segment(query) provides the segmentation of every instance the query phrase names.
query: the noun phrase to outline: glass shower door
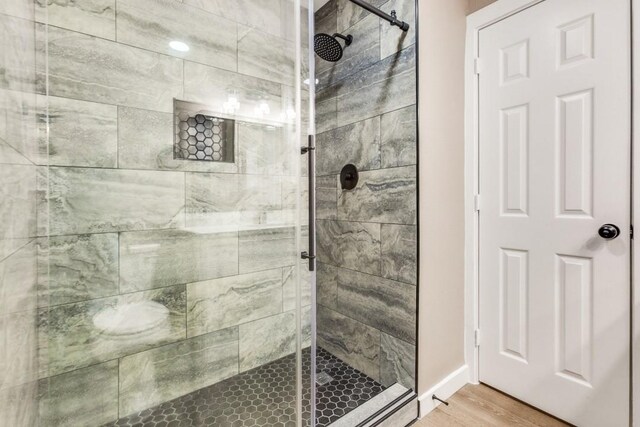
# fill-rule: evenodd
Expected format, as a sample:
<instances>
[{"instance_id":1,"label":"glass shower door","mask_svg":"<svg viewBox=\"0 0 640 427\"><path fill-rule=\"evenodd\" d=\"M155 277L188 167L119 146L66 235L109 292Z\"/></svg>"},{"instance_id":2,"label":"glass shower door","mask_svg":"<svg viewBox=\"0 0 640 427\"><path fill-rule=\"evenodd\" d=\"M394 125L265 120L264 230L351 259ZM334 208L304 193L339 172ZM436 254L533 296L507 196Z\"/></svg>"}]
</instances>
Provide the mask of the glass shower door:
<instances>
[{"instance_id":1,"label":"glass shower door","mask_svg":"<svg viewBox=\"0 0 640 427\"><path fill-rule=\"evenodd\" d=\"M1 341L0 424L19 426L188 425L302 425L303 364L311 338L310 297L311 274L299 254L307 248L307 182L300 147L307 134L309 88L305 85L308 8L297 0L116 0L74 2L7 0L0 5L3 50L0 83L0 192L3 196L0 265L0 333Z\"/></svg>"}]
</instances>

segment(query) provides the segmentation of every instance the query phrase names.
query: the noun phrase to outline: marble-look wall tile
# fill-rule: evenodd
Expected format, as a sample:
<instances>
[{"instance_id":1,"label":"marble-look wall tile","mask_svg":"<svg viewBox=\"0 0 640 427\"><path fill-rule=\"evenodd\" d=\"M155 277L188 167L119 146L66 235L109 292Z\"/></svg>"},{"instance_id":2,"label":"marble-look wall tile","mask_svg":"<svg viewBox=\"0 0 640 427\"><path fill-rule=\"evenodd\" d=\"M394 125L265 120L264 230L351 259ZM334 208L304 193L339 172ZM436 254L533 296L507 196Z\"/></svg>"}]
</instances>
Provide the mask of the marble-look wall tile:
<instances>
[{"instance_id":1,"label":"marble-look wall tile","mask_svg":"<svg viewBox=\"0 0 640 427\"><path fill-rule=\"evenodd\" d=\"M230 19L241 24L252 27L267 33L277 36L283 36L289 32L284 27L289 26L292 21L282 21L287 14L283 14L281 2L277 0L183 0L184 4L192 5L225 18Z\"/></svg>"},{"instance_id":2,"label":"marble-look wall tile","mask_svg":"<svg viewBox=\"0 0 640 427\"><path fill-rule=\"evenodd\" d=\"M264 119L282 122L283 113L286 117L286 103L293 105L293 101L283 102L281 84L263 79L190 62L185 60L184 67L185 78L184 91L184 96L187 101L205 104L213 114L222 114L226 116L224 104L228 102L229 95L234 93L241 107L235 112L237 117L250 121ZM256 111L268 111L263 114Z\"/></svg>"},{"instance_id":3,"label":"marble-look wall tile","mask_svg":"<svg viewBox=\"0 0 640 427\"><path fill-rule=\"evenodd\" d=\"M323 175L338 174L346 164L354 164L359 171L376 169L380 169L380 116L359 122L322 133L317 136L317 175Z\"/></svg>"},{"instance_id":4,"label":"marble-look wall tile","mask_svg":"<svg viewBox=\"0 0 640 427\"><path fill-rule=\"evenodd\" d=\"M240 225L256 225L277 222L282 210L282 185L280 177L274 176L222 174L186 173L186 201L187 223L189 227L198 226L207 227L236 227Z\"/></svg>"},{"instance_id":5,"label":"marble-look wall tile","mask_svg":"<svg viewBox=\"0 0 640 427\"><path fill-rule=\"evenodd\" d=\"M338 175L331 175L327 176L316 176L316 214L318 219L337 219L337 203L339 179Z\"/></svg>"},{"instance_id":6,"label":"marble-look wall tile","mask_svg":"<svg viewBox=\"0 0 640 427\"><path fill-rule=\"evenodd\" d=\"M40 310L38 329L39 339L39 362L40 378L54 375L135 353L186 338L186 292L184 284L160 289L58 306Z\"/></svg>"},{"instance_id":7,"label":"marble-look wall tile","mask_svg":"<svg viewBox=\"0 0 640 427\"><path fill-rule=\"evenodd\" d=\"M334 1L329 1L317 11L315 13L315 34L322 33L332 35L337 32L337 3ZM326 71L334 66L334 63L322 60L319 56L315 55L316 77L325 74Z\"/></svg>"},{"instance_id":8,"label":"marble-look wall tile","mask_svg":"<svg viewBox=\"0 0 640 427\"><path fill-rule=\"evenodd\" d=\"M348 78L338 87L337 110L337 124L341 126L402 108L416 103L416 87L415 46L402 50L399 55L394 55L376 63L363 71Z\"/></svg>"},{"instance_id":9,"label":"marble-look wall tile","mask_svg":"<svg viewBox=\"0 0 640 427\"><path fill-rule=\"evenodd\" d=\"M283 273L281 268L277 269L188 284L187 289L187 334L191 337L234 326L281 313L283 301Z\"/></svg>"},{"instance_id":10,"label":"marble-look wall tile","mask_svg":"<svg viewBox=\"0 0 640 427\"><path fill-rule=\"evenodd\" d=\"M5 165L33 165L33 163L26 157L14 148L5 142L0 138L0 164Z\"/></svg>"},{"instance_id":11,"label":"marble-look wall tile","mask_svg":"<svg viewBox=\"0 0 640 427\"><path fill-rule=\"evenodd\" d=\"M337 308L337 296L338 276L339 268L331 265L320 262L317 262L317 269L316 285L317 291L317 303L326 307L336 310Z\"/></svg>"},{"instance_id":12,"label":"marble-look wall tile","mask_svg":"<svg viewBox=\"0 0 640 427\"><path fill-rule=\"evenodd\" d=\"M315 103L316 111L316 132L320 133L328 131L337 127L337 99L334 89L330 88L316 92L316 105Z\"/></svg>"},{"instance_id":13,"label":"marble-look wall tile","mask_svg":"<svg viewBox=\"0 0 640 427\"><path fill-rule=\"evenodd\" d=\"M2 163L13 164L41 164L42 158L38 142L44 121L44 117L38 107L38 95L34 93L0 89L0 141L7 145L26 160L16 160L16 154L12 152L9 159L3 159ZM31 75L32 85L34 80L36 75ZM0 70L0 75L4 71Z\"/></svg>"},{"instance_id":14,"label":"marble-look wall tile","mask_svg":"<svg viewBox=\"0 0 640 427\"><path fill-rule=\"evenodd\" d=\"M319 89L335 85L350 75L358 73L380 60L380 39L379 18L371 14L345 31L345 35L351 35L353 38L351 45L344 48L342 58L337 62L331 63L331 65L323 70L317 73L317 77L320 81L318 85Z\"/></svg>"},{"instance_id":15,"label":"marble-look wall tile","mask_svg":"<svg viewBox=\"0 0 640 427\"><path fill-rule=\"evenodd\" d=\"M0 2L0 13L2 14L20 18L27 20L34 20L35 15L34 8L34 0L12 0Z\"/></svg>"},{"instance_id":16,"label":"marble-look wall tile","mask_svg":"<svg viewBox=\"0 0 640 427\"><path fill-rule=\"evenodd\" d=\"M0 49L3 53L0 57L0 88L12 90L31 94L35 93L35 84L36 70L38 63L36 59L36 40L34 36L34 29L35 25L33 21L13 17L5 15L0 15Z\"/></svg>"},{"instance_id":17,"label":"marble-look wall tile","mask_svg":"<svg viewBox=\"0 0 640 427\"><path fill-rule=\"evenodd\" d=\"M297 266L284 267L282 270L283 276L283 311L297 310L296 298L297 290L299 287L301 302L300 307L308 307L311 303L311 286L312 274L309 270L308 261L301 261L299 268L299 276L296 272Z\"/></svg>"},{"instance_id":18,"label":"marble-look wall tile","mask_svg":"<svg viewBox=\"0 0 640 427\"><path fill-rule=\"evenodd\" d=\"M50 25L111 40L115 40L116 36L116 0L76 0L72 1L62 0L35 0L36 18L38 22L47 23Z\"/></svg>"},{"instance_id":19,"label":"marble-look wall tile","mask_svg":"<svg viewBox=\"0 0 640 427\"><path fill-rule=\"evenodd\" d=\"M292 164L296 162L292 155L300 156L299 149L287 140L284 129L246 122L237 122L237 135L238 155L237 164L240 173L247 174L272 175L293 175Z\"/></svg>"},{"instance_id":20,"label":"marble-look wall tile","mask_svg":"<svg viewBox=\"0 0 640 427\"><path fill-rule=\"evenodd\" d=\"M382 332L381 336L380 359L380 381L384 387L389 387L395 383L399 383L407 388L415 390L415 363L416 349L415 345L410 344Z\"/></svg>"},{"instance_id":21,"label":"marble-look wall tile","mask_svg":"<svg viewBox=\"0 0 640 427\"><path fill-rule=\"evenodd\" d=\"M234 173L238 171L238 163L190 161L179 159L174 159L173 147L174 141L174 118L172 113L157 112L126 107L118 107L118 164L120 168L130 169L172 170L181 171Z\"/></svg>"},{"instance_id":22,"label":"marble-look wall tile","mask_svg":"<svg viewBox=\"0 0 640 427\"><path fill-rule=\"evenodd\" d=\"M320 346L344 361L377 381L380 379L380 331L325 307L318 306L318 342Z\"/></svg>"},{"instance_id":23,"label":"marble-look wall tile","mask_svg":"<svg viewBox=\"0 0 640 427\"><path fill-rule=\"evenodd\" d=\"M221 381L238 373L238 329L234 327L183 341L125 357L120 362L120 416L128 415L190 393Z\"/></svg>"},{"instance_id":24,"label":"marble-look wall tile","mask_svg":"<svg viewBox=\"0 0 640 427\"><path fill-rule=\"evenodd\" d=\"M45 202L46 186L39 189L42 193L38 205L38 233L46 236L47 224L52 235L67 234L78 234L180 227L184 225L184 174L176 172L168 172L50 167L48 171L48 213Z\"/></svg>"},{"instance_id":25,"label":"marble-look wall tile","mask_svg":"<svg viewBox=\"0 0 640 427\"><path fill-rule=\"evenodd\" d=\"M39 408L40 426L93 426L100 425L117 420L118 416L118 361L114 360L102 364L96 365L39 381Z\"/></svg>"},{"instance_id":26,"label":"marble-look wall tile","mask_svg":"<svg viewBox=\"0 0 640 427\"><path fill-rule=\"evenodd\" d=\"M418 246L416 226L410 226L390 224L382 224L381 229L381 242L382 276L387 278L412 284L417 284L417 250Z\"/></svg>"},{"instance_id":27,"label":"marble-look wall tile","mask_svg":"<svg viewBox=\"0 0 640 427\"><path fill-rule=\"evenodd\" d=\"M108 105L62 98L39 96L39 104L42 105L48 102L47 124L49 128L49 133L44 132L40 133L40 149L46 158L48 153L48 165L69 166L81 166L103 168L113 168L117 166L117 138L118 126L117 107Z\"/></svg>"},{"instance_id":28,"label":"marble-look wall tile","mask_svg":"<svg viewBox=\"0 0 640 427\"><path fill-rule=\"evenodd\" d=\"M183 94L183 67L182 60L155 53L118 43L54 27L48 27L48 87L50 95L102 103L142 108L156 111L173 112L173 98L181 98ZM45 68L39 67L38 88L43 91L45 83ZM44 33L39 31L39 53L44 55Z\"/></svg>"},{"instance_id":29,"label":"marble-look wall tile","mask_svg":"<svg viewBox=\"0 0 640 427\"><path fill-rule=\"evenodd\" d=\"M238 232L227 232L209 233L196 230L170 230L163 230L120 233L120 292L130 292L206 280L238 274Z\"/></svg>"},{"instance_id":30,"label":"marble-look wall tile","mask_svg":"<svg viewBox=\"0 0 640 427\"><path fill-rule=\"evenodd\" d=\"M408 107L385 114L381 116L381 163L383 168L387 168L417 164L417 121L416 117L417 113L416 106L413 105Z\"/></svg>"},{"instance_id":31,"label":"marble-look wall tile","mask_svg":"<svg viewBox=\"0 0 640 427\"><path fill-rule=\"evenodd\" d=\"M31 165L0 165L0 240L4 241L29 238L36 234L36 168Z\"/></svg>"},{"instance_id":32,"label":"marble-look wall tile","mask_svg":"<svg viewBox=\"0 0 640 427\"><path fill-rule=\"evenodd\" d=\"M58 305L117 295L119 291L118 282L119 257L118 252L118 235L115 233L63 236L56 236L38 239L38 307Z\"/></svg>"},{"instance_id":33,"label":"marble-look wall tile","mask_svg":"<svg viewBox=\"0 0 640 427\"><path fill-rule=\"evenodd\" d=\"M366 17L371 15L368 11L348 0L336 0L337 10L338 14L337 29L339 31L346 31ZM376 7L381 7L387 0L372 0L367 2Z\"/></svg>"},{"instance_id":34,"label":"marble-look wall tile","mask_svg":"<svg viewBox=\"0 0 640 427\"><path fill-rule=\"evenodd\" d=\"M0 315L0 359L0 389L12 387L38 380L38 348L37 315L36 310L30 310L10 314Z\"/></svg>"},{"instance_id":35,"label":"marble-look wall tile","mask_svg":"<svg viewBox=\"0 0 640 427\"><path fill-rule=\"evenodd\" d=\"M405 224L416 224L417 194L416 166L403 167L360 172L358 185L352 190L340 192L338 199L338 218L342 220Z\"/></svg>"},{"instance_id":36,"label":"marble-look wall tile","mask_svg":"<svg viewBox=\"0 0 640 427\"><path fill-rule=\"evenodd\" d=\"M416 38L416 25L415 0L388 0L380 9L389 14L395 10L399 19L411 25L408 31L404 32L397 27L389 25L386 21L380 20L379 24L380 28L380 59L383 59L400 51L411 45L415 44Z\"/></svg>"},{"instance_id":37,"label":"marble-look wall tile","mask_svg":"<svg viewBox=\"0 0 640 427\"><path fill-rule=\"evenodd\" d=\"M295 55L294 44L288 40L265 33L251 27L240 26L238 30L238 72L271 81L289 85L294 85Z\"/></svg>"},{"instance_id":38,"label":"marble-look wall tile","mask_svg":"<svg viewBox=\"0 0 640 427\"><path fill-rule=\"evenodd\" d=\"M218 68L236 71L238 65L237 44L238 38L237 27L235 23L210 14L200 9L172 0L118 0L117 17L117 38L118 42L185 59L214 66ZM176 51L168 45L176 39L190 46L187 52Z\"/></svg>"},{"instance_id":39,"label":"marble-look wall tile","mask_svg":"<svg viewBox=\"0 0 640 427\"><path fill-rule=\"evenodd\" d=\"M35 309L37 304L37 249L34 241L31 241L0 262L0 315Z\"/></svg>"},{"instance_id":40,"label":"marble-look wall tile","mask_svg":"<svg viewBox=\"0 0 640 427\"><path fill-rule=\"evenodd\" d=\"M249 370L275 360L292 353L296 351L296 331L295 312L291 311L252 322L244 324L239 326L239 363L240 373Z\"/></svg>"},{"instance_id":41,"label":"marble-look wall tile","mask_svg":"<svg viewBox=\"0 0 640 427\"><path fill-rule=\"evenodd\" d=\"M412 285L381 278L377 276L373 276L346 269L340 269L338 275L338 310L342 313L348 313L350 317L405 341L412 343L416 343L416 287Z\"/></svg>"},{"instance_id":42,"label":"marble-look wall tile","mask_svg":"<svg viewBox=\"0 0 640 427\"><path fill-rule=\"evenodd\" d=\"M291 227L283 227L279 228L270 228L240 231L239 236L239 253L240 273L245 273L295 265L297 261L298 254L296 254L296 237L295 228Z\"/></svg>"},{"instance_id":43,"label":"marble-look wall tile","mask_svg":"<svg viewBox=\"0 0 640 427\"><path fill-rule=\"evenodd\" d=\"M38 426L38 380L28 383L13 387L5 388L0 388L0 418L6 426Z\"/></svg>"},{"instance_id":44,"label":"marble-look wall tile","mask_svg":"<svg viewBox=\"0 0 640 427\"><path fill-rule=\"evenodd\" d=\"M373 274L380 275L380 224L339 221L332 221L318 220L317 225L317 255L320 262Z\"/></svg>"}]
</instances>

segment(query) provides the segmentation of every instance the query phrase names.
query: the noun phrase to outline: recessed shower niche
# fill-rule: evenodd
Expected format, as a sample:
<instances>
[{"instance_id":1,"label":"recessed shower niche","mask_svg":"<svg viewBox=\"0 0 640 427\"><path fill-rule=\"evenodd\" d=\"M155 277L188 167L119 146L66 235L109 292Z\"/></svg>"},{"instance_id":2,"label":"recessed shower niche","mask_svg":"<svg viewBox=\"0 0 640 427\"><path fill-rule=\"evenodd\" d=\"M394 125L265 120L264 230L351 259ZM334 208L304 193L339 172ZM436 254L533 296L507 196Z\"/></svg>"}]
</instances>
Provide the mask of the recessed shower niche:
<instances>
[{"instance_id":1,"label":"recessed shower niche","mask_svg":"<svg viewBox=\"0 0 640 427\"><path fill-rule=\"evenodd\" d=\"M234 163L235 129L236 124L235 120L210 114L200 105L182 101L174 100L174 109L175 134L174 143L174 159Z\"/></svg>"}]
</instances>

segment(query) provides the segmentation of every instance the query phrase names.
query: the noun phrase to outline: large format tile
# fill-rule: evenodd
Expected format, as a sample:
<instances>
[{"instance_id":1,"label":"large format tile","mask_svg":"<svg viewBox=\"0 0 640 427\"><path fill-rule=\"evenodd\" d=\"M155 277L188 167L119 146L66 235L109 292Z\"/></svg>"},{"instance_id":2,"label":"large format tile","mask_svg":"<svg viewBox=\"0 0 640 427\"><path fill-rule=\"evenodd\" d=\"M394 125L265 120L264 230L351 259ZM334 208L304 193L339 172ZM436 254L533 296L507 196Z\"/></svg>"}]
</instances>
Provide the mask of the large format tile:
<instances>
[{"instance_id":1,"label":"large format tile","mask_svg":"<svg viewBox=\"0 0 640 427\"><path fill-rule=\"evenodd\" d=\"M326 132L317 135L317 175L339 174L342 168L347 164L353 164L360 170L380 169L380 117L355 123Z\"/></svg>"},{"instance_id":2,"label":"large format tile","mask_svg":"<svg viewBox=\"0 0 640 427\"><path fill-rule=\"evenodd\" d=\"M277 314L282 311L283 291L283 269L277 269L188 284L187 289L187 330L189 338Z\"/></svg>"},{"instance_id":3,"label":"large format tile","mask_svg":"<svg viewBox=\"0 0 640 427\"><path fill-rule=\"evenodd\" d=\"M380 9L389 14L395 10L399 19L411 25L408 31L404 32L397 27L389 25L386 21L380 20L380 58L383 59L398 52L407 47L415 44L416 38L416 4L415 0L388 0Z\"/></svg>"},{"instance_id":4,"label":"large format tile","mask_svg":"<svg viewBox=\"0 0 640 427\"><path fill-rule=\"evenodd\" d=\"M359 6L349 0L335 0L337 7L337 14L338 18L337 23L337 31L346 31L366 17L371 16L370 12ZM372 0L367 2L375 7L379 7L389 0Z\"/></svg>"},{"instance_id":5,"label":"large format tile","mask_svg":"<svg viewBox=\"0 0 640 427\"><path fill-rule=\"evenodd\" d=\"M337 309L337 292L339 267L334 266L320 262L318 262L317 265L316 286L317 291L317 303L331 309Z\"/></svg>"},{"instance_id":6,"label":"large format tile","mask_svg":"<svg viewBox=\"0 0 640 427\"><path fill-rule=\"evenodd\" d=\"M381 338L380 357L380 381L382 385L388 387L395 383L399 383L408 388L415 390L415 363L416 349L415 345L410 344L382 332Z\"/></svg>"},{"instance_id":7,"label":"large format tile","mask_svg":"<svg viewBox=\"0 0 640 427\"><path fill-rule=\"evenodd\" d=\"M11 1L6 1L0 2L0 13L6 15L22 18L26 20L34 20L34 0L13 0Z\"/></svg>"},{"instance_id":8,"label":"large format tile","mask_svg":"<svg viewBox=\"0 0 640 427\"><path fill-rule=\"evenodd\" d=\"M237 118L251 121L265 119L279 122L283 120L282 115L286 113L282 100L282 86L278 83L208 66L185 61L184 66L185 79L184 96L187 101L205 104L212 113L227 116L224 104L228 102L230 94L234 94L240 105L235 112Z\"/></svg>"},{"instance_id":9,"label":"large format tile","mask_svg":"<svg viewBox=\"0 0 640 427\"><path fill-rule=\"evenodd\" d=\"M308 261L301 261L299 267L299 274L296 274L297 266L283 267L283 311L289 311L298 309L297 300L297 295L298 289L300 294L300 307L306 308L310 306L311 302L311 286L312 274L309 270Z\"/></svg>"},{"instance_id":10,"label":"large format tile","mask_svg":"<svg viewBox=\"0 0 640 427\"><path fill-rule=\"evenodd\" d=\"M40 66L38 81L39 90L43 91L47 82L50 95L103 103L141 108L157 111L173 112L173 99L182 97L183 77L183 67L182 60L94 37L54 27L48 27L48 80L45 82L45 70ZM39 49L40 54L44 53L44 43L41 38ZM39 37L44 38L43 31L38 31Z\"/></svg>"},{"instance_id":11,"label":"large format tile","mask_svg":"<svg viewBox=\"0 0 640 427\"><path fill-rule=\"evenodd\" d=\"M118 235L114 233L64 236L56 236L38 239L38 306L51 306L117 295L119 291L118 284L119 257L118 250Z\"/></svg>"},{"instance_id":12,"label":"large format tile","mask_svg":"<svg viewBox=\"0 0 640 427\"><path fill-rule=\"evenodd\" d=\"M294 154L300 158L300 150L286 138L285 129L245 122L237 122L237 134L238 154L237 165L240 173L266 175L293 175Z\"/></svg>"},{"instance_id":13,"label":"large format tile","mask_svg":"<svg viewBox=\"0 0 640 427\"><path fill-rule=\"evenodd\" d=\"M331 175L327 176L316 176L316 215L318 219L337 219L337 203L339 179L338 175Z\"/></svg>"},{"instance_id":14,"label":"large format tile","mask_svg":"<svg viewBox=\"0 0 640 427\"><path fill-rule=\"evenodd\" d=\"M38 353L37 312L33 310L0 315L0 356L0 389L12 387L38 380Z\"/></svg>"},{"instance_id":15,"label":"large format tile","mask_svg":"<svg viewBox=\"0 0 640 427\"><path fill-rule=\"evenodd\" d=\"M0 48L3 54L0 57L0 88L13 90L25 93L35 93L35 83L36 71L38 63L36 59L36 40L34 36L34 29L35 25L33 21L13 17L5 15L0 15Z\"/></svg>"},{"instance_id":16,"label":"large format tile","mask_svg":"<svg viewBox=\"0 0 640 427\"><path fill-rule=\"evenodd\" d=\"M416 118L417 112L416 106L412 105L383 115L381 117L381 163L383 168L387 168L401 166L417 164L417 122Z\"/></svg>"},{"instance_id":17,"label":"large format tile","mask_svg":"<svg viewBox=\"0 0 640 427\"><path fill-rule=\"evenodd\" d=\"M102 425L118 418L118 361L115 360L39 381L39 408L40 426L91 426Z\"/></svg>"},{"instance_id":18,"label":"large format tile","mask_svg":"<svg viewBox=\"0 0 640 427\"><path fill-rule=\"evenodd\" d=\"M30 241L0 262L0 315L36 309L37 301L37 249L34 241Z\"/></svg>"},{"instance_id":19,"label":"large format tile","mask_svg":"<svg viewBox=\"0 0 640 427\"><path fill-rule=\"evenodd\" d=\"M348 313L350 317L403 340L412 343L416 343L416 287L412 285L403 283L344 269L340 269L338 276L338 310L342 313Z\"/></svg>"},{"instance_id":20,"label":"large format tile","mask_svg":"<svg viewBox=\"0 0 640 427\"><path fill-rule=\"evenodd\" d=\"M3 242L2 246L9 246L9 241L18 239L22 241L36 234L36 168L32 165L0 165L0 240ZM0 260L9 253L5 253Z\"/></svg>"},{"instance_id":21,"label":"large format tile","mask_svg":"<svg viewBox=\"0 0 640 427\"><path fill-rule=\"evenodd\" d=\"M291 311L244 324L239 327L239 366L241 372L257 367L292 353L296 351L296 331L295 312Z\"/></svg>"},{"instance_id":22,"label":"large format tile","mask_svg":"<svg viewBox=\"0 0 640 427\"><path fill-rule=\"evenodd\" d=\"M76 0L72 1L62 0L35 0L36 18L39 22L46 23L50 25L111 40L115 40L116 34L116 0Z\"/></svg>"},{"instance_id":23,"label":"large format tile","mask_svg":"<svg viewBox=\"0 0 640 427\"><path fill-rule=\"evenodd\" d=\"M203 233L192 230L159 230L155 231L129 232L120 234L120 292L129 292L200 281L238 274L238 232Z\"/></svg>"},{"instance_id":24,"label":"large format tile","mask_svg":"<svg viewBox=\"0 0 640 427\"><path fill-rule=\"evenodd\" d=\"M318 85L320 89L337 84L352 74L356 74L367 68L380 60L380 39L379 18L374 15L369 15L346 31L345 36L350 35L353 37L351 45L344 47L342 58L337 62L319 72L317 76L320 81ZM340 43L344 46L344 42L340 39Z\"/></svg>"},{"instance_id":25,"label":"large format tile","mask_svg":"<svg viewBox=\"0 0 640 427\"><path fill-rule=\"evenodd\" d=\"M359 182L353 190L341 192L338 199L338 219L343 220L403 224L416 224L417 194L416 166L403 167L369 171L365 171L359 174Z\"/></svg>"},{"instance_id":26,"label":"large format tile","mask_svg":"<svg viewBox=\"0 0 640 427\"><path fill-rule=\"evenodd\" d=\"M289 33L285 27L291 25L291 22L283 21L283 16L281 2L277 0L183 0L185 4L192 5L227 19L232 20L241 24L255 28L267 33L278 36L282 36Z\"/></svg>"},{"instance_id":27,"label":"large format tile","mask_svg":"<svg viewBox=\"0 0 640 427\"><path fill-rule=\"evenodd\" d=\"M168 172L50 167L48 171L48 211L44 200L40 199L38 207L39 234L44 235L48 227L52 235L65 234L77 234L178 227L184 225L184 174L176 172ZM45 182L41 191L47 191Z\"/></svg>"},{"instance_id":28,"label":"large format tile","mask_svg":"<svg viewBox=\"0 0 640 427\"><path fill-rule=\"evenodd\" d=\"M281 228L270 228L242 231L239 234L239 251L240 273L244 273L265 270L280 267L292 266L297 262L295 229L291 227L283 227Z\"/></svg>"},{"instance_id":29,"label":"large format tile","mask_svg":"<svg viewBox=\"0 0 640 427\"><path fill-rule=\"evenodd\" d=\"M238 72L244 74L292 86L295 82L295 51L293 43L282 38L265 33L253 28L240 26L238 37Z\"/></svg>"},{"instance_id":30,"label":"large format tile","mask_svg":"<svg viewBox=\"0 0 640 427\"><path fill-rule=\"evenodd\" d=\"M393 55L347 78L337 89L337 124L341 126L402 108L416 103L416 86L415 47L411 46L397 55Z\"/></svg>"},{"instance_id":31,"label":"large format tile","mask_svg":"<svg viewBox=\"0 0 640 427\"><path fill-rule=\"evenodd\" d=\"M199 161L193 161L174 158L174 115L170 113L158 112L126 107L118 107L118 168L205 172L238 172L238 163Z\"/></svg>"},{"instance_id":32,"label":"large format tile","mask_svg":"<svg viewBox=\"0 0 640 427\"><path fill-rule=\"evenodd\" d=\"M381 378L379 373L380 355L380 331L325 307L321 306L318 309L318 342L320 346L344 361L377 381Z\"/></svg>"},{"instance_id":33,"label":"large format tile","mask_svg":"<svg viewBox=\"0 0 640 427\"><path fill-rule=\"evenodd\" d=\"M277 221L282 209L282 189L281 178L276 176L188 173L186 177L186 200L187 226L198 226L235 227L241 225L255 225Z\"/></svg>"},{"instance_id":34,"label":"large format tile","mask_svg":"<svg viewBox=\"0 0 640 427\"><path fill-rule=\"evenodd\" d=\"M117 166L117 138L118 126L117 107L113 106L63 98L40 96L39 105L48 102L47 122L49 133L41 132L40 145L41 152L48 156L48 165L69 166L81 166L103 168L113 168Z\"/></svg>"},{"instance_id":35,"label":"large format tile","mask_svg":"<svg viewBox=\"0 0 640 427\"><path fill-rule=\"evenodd\" d=\"M186 338L186 293L184 284L172 287L52 307L40 311L38 330L40 344L39 361L40 378L50 376L135 353Z\"/></svg>"},{"instance_id":36,"label":"large format tile","mask_svg":"<svg viewBox=\"0 0 640 427\"><path fill-rule=\"evenodd\" d=\"M317 225L317 255L320 262L373 274L380 274L380 224L374 224L342 221L318 220Z\"/></svg>"},{"instance_id":37,"label":"large format tile","mask_svg":"<svg viewBox=\"0 0 640 427\"><path fill-rule=\"evenodd\" d=\"M39 145L38 140L44 127L42 111L38 105L38 100L42 99L37 94L18 91L0 89L0 142L12 148L14 152L3 147L2 163L9 164L40 164L43 158Z\"/></svg>"},{"instance_id":38,"label":"large format tile","mask_svg":"<svg viewBox=\"0 0 640 427\"><path fill-rule=\"evenodd\" d=\"M5 388L0 388L0 418L6 426L38 426L38 380L28 383L13 387Z\"/></svg>"},{"instance_id":39,"label":"large format tile","mask_svg":"<svg viewBox=\"0 0 640 427\"><path fill-rule=\"evenodd\" d=\"M238 62L237 51L237 24L174 0L119 0L117 12L117 38L119 42L213 66L224 69L236 71ZM187 52L176 51L169 46L170 42L178 40L190 46Z\"/></svg>"},{"instance_id":40,"label":"large format tile","mask_svg":"<svg viewBox=\"0 0 640 427\"><path fill-rule=\"evenodd\" d=\"M316 102L315 106L316 110L315 118L316 122L316 133L322 133L337 127L337 97L336 97L333 89L326 89L317 92L316 97Z\"/></svg>"},{"instance_id":41,"label":"large format tile","mask_svg":"<svg viewBox=\"0 0 640 427\"><path fill-rule=\"evenodd\" d=\"M381 229L381 246L382 268L382 276L391 279L413 284L417 284L417 251L418 247L417 232L417 226L411 226L388 224L382 224Z\"/></svg>"},{"instance_id":42,"label":"large format tile","mask_svg":"<svg viewBox=\"0 0 640 427\"><path fill-rule=\"evenodd\" d=\"M120 416L125 416L190 393L221 381L238 373L238 329L234 327L154 349L120 359Z\"/></svg>"}]
</instances>

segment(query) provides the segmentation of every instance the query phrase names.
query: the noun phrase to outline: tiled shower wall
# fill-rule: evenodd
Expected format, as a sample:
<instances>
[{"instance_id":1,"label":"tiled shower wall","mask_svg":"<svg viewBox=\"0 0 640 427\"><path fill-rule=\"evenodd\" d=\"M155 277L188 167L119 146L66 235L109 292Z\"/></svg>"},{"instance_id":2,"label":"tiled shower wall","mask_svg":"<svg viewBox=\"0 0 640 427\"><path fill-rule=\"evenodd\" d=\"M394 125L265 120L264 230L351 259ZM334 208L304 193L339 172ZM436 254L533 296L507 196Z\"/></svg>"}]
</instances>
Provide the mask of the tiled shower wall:
<instances>
[{"instance_id":1,"label":"tiled shower wall","mask_svg":"<svg viewBox=\"0 0 640 427\"><path fill-rule=\"evenodd\" d=\"M2 124L15 135L1 135L2 164L0 193L12 202L2 205L2 299L0 310L2 340L0 402L21 417L39 415L41 425L99 425L209 385L295 351L296 234L295 229L297 170L300 154L293 127L284 122L294 103L294 13L292 0L87 0L80 2L6 0L0 5L3 52L18 52L16 59L1 55ZM173 98L209 105L211 111L221 111L230 94L240 101L235 164L173 160ZM170 50L168 43L173 40L185 41L192 49L185 54ZM34 135L21 135L30 145L24 149L8 141L31 129ZM252 123L255 106L267 104L267 114ZM306 346L309 332L308 308L303 310ZM20 67L27 67L32 77L28 85L24 80ZM34 395L23 400L17 391ZM265 120L277 125L256 124ZM307 291L302 304L309 304ZM14 222L7 228L5 217Z\"/></svg>"},{"instance_id":2,"label":"tiled shower wall","mask_svg":"<svg viewBox=\"0 0 640 427\"><path fill-rule=\"evenodd\" d=\"M416 222L417 181L416 176L416 87L415 0L372 0L372 4L389 13L396 9L399 18L412 25L407 34L346 0L332 0L315 13L316 33L353 35L353 43L345 49L343 58L337 63L326 62L316 57L318 80L317 106L318 256L318 339L321 346L386 386L398 382L409 388L415 387L417 233ZM340 190L338 175L342 167L350 163L355 164L360 172L359 184L351 191Z\"/></svg>"}]
</instances>

